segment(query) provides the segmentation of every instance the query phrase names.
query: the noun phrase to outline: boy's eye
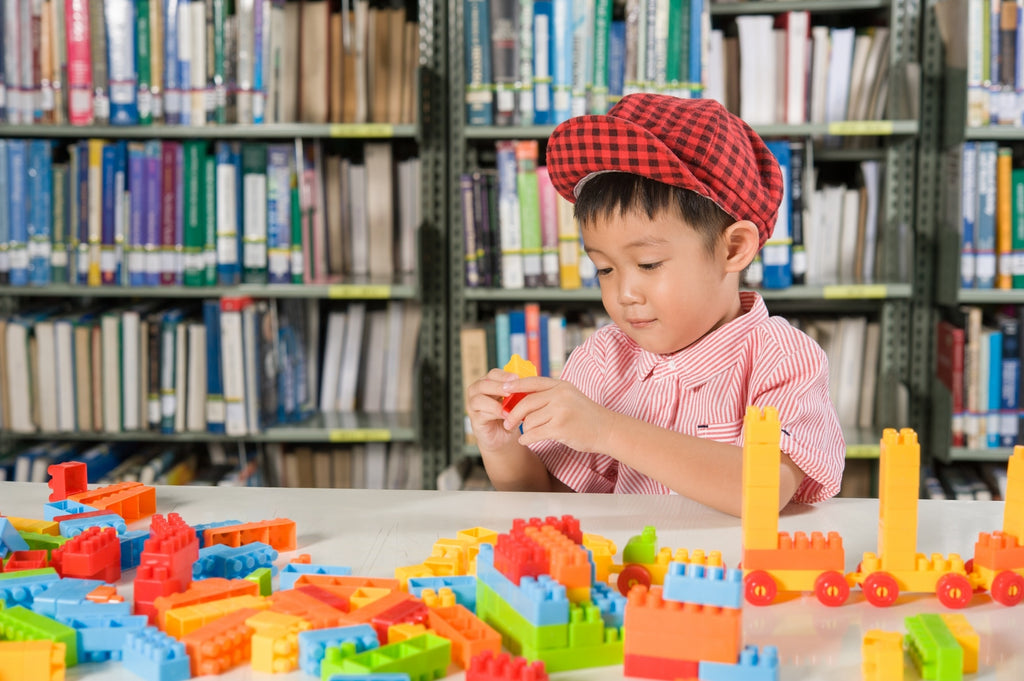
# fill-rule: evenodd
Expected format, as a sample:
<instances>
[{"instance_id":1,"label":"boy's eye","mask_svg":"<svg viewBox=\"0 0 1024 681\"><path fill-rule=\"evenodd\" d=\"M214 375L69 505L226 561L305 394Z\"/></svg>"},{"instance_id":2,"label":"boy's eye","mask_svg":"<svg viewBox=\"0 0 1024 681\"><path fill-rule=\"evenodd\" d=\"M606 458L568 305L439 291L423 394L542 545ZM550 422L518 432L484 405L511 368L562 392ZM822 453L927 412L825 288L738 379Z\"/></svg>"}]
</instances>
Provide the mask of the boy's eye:
<instances>
[{"instance_id":1,"label":"boy's eye","mask_svg":"<svg viewBox=\"0 0 1024 681\"><path fill-rule=\"evenodd\" d=\"M611 273L611 268L598 268L596 271L597 276L600 277L605 276Z\"/></svg>"},{"instance_id":2,"label":"boy's eye","mask_svg":"<svg viewBox=\"0 0 1024 681\"><path fill-rule=\"evenodd\" d=\"M640 269L648 271L656 269L661 266L662 262L656 262L652 263L642 263L638 265Z\"/></svg>"}]
</instances>

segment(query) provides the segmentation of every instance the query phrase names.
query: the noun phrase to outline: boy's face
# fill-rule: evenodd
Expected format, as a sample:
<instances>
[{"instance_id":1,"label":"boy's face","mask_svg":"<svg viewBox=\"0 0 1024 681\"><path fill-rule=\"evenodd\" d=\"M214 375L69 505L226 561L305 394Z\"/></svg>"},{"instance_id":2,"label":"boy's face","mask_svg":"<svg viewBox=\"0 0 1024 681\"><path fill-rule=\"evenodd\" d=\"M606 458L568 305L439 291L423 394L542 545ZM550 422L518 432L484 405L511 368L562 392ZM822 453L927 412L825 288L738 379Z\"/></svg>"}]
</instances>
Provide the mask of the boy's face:
<instances>
[{"instance_id":1,"label":"boy's face","mask_svg":"<svg viewBox=\"0 0 1024 681\"><path fill-rule=\"evenodd\" d=\"M582 231L584 245L597 270L604 306L614 322L646 351L668 355L689 346L709 332L739 315L737 280L726 268L726 246L720 243L713 254L709 254L699 234L672 212L664 211L652 219L630 212L600 218Z\"/></svg>"}]
</instances>

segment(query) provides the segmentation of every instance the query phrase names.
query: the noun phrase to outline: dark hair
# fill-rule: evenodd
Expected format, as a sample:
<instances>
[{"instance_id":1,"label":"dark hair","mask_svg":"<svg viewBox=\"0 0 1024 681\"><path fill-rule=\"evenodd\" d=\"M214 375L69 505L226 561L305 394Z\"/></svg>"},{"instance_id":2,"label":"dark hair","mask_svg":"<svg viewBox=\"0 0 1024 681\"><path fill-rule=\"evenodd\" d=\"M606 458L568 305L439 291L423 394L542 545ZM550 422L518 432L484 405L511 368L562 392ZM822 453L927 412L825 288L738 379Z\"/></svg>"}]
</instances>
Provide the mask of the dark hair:
<instances>
[{"instance_id":1,"label":"dark hair","mask_svg":"<svg viewBox=\"0 0 1024 681\"><path fill-rule=\"evenodd\" d=\"M709 199L689 190L669 185L638 175L622 172L608 172L595 175L586 181L580 189L574 211L575 216L581 228L588 228L601 218L633 212L644 215L652 219L662 211L672 210L700 235L708 253L713 253L723 231L736 220Z\"/></svg>"}]
</instances>

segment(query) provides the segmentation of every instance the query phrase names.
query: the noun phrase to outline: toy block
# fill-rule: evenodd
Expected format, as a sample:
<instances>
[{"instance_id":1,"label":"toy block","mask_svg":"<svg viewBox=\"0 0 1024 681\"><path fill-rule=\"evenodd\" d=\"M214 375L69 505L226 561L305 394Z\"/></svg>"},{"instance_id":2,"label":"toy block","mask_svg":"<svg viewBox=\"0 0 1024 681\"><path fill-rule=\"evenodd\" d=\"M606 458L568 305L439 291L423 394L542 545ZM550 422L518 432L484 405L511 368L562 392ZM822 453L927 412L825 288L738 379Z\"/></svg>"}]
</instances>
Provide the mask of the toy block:
<instances>
[{"instance_id":1,"label":"toy block","mask_svg":"<svg viewBox=\"0 0 1024 681\"><path fill-rule=\"evenodd\" d=\"M0 601L6 602L8 607L19 605L30 606L37 595L47 589L50 584L58 582L60 578L53 568L41 568L43 569L25 570L0 574Z\"/></svg>"},{"instance_id":2,"label":"toy block","mask_svg":"<svg viewBox=\"0 0 1024 681\"><path fill-rule=\"evenodd\" d=\"M321 678L326 679L335 674L369 674L403 672L416 679L436 679L444 676L451 661L451 641L428 633L408 640L353 654L345 654L351 652L351 646L333 647L327 649L321 667Z\"/></svg>"},{"instance_id":3,"label":"toy block","mask_svg":"<svg viewBox=\"0 0 1024 681\"><path fill-rule=\"evenodd\" d=\"M20 605L0 609L0 639L20 641L41 640L47 640L63 643L65 647L65 665L69 667L77 664L77 634L74 629L45 616L36 613Z\"/></svg>"},{"instance_id":4,"label":"toy block","mask_svg":"<svg viewBox=\"0 0 1024 681\"><path fill-rule=\"evenodd\" d=\"M347 597L343 597L319 586L306 584L296 587L295 590L318 600L336 610L346 613L353 609Z\"/></svg>"},{"instance_id":5,"label":"toy block","mask_svg":"<svg viewBox=\"0 0 1024 681\"><path fill-rule=\"evenodd\" d=\"M279 589L290 589L294 587L297 580L303 575L326 575L347 576L351 575L351 568L344 566L321 565L305 563L289 563L282 568L279 573Z\"/></svg>"},{"instance_id":6,"label":"toy block","mask_svg":"<svg viewBox=\"0 0 1024 681\"><path fill-rule=\"evenodd\" d=\"M595 582L591 589L590 601L600 612L607 628L621 628L623 624L625 608L627 603L626 597L603 582Z\"/></svg>"},{"instance_id":7,"label":"toy block","mask_svg":"<svg viewBox=\"0 0 1024 681\"><path fill-rule=\"evenodd\" d=\"M255 542L266 544L278 551L293 551L296 547L296 526L294 521L284 518L277 518L270 520L211 528L204 530L204 546L209 546L213 544L224 544L232 547L236 547Z\"/></svg>"},{"instance_id":8,"label":"toy block","mask_svg":"<svg viewBox=\"0 0 1024 681\"><path fill-rule=\"evenodd\" d=\"M64 643L45 640L30 640L28 641L0 641L0 681L61 681L65 680L66 662L66 648Z\"/></svg>"},{"instance_id":9,"label":"toy block","mask_svg":"<svg viewBox=\"0 0 1024 681\"><path fill-rule=\"evenodd\" d=\"M779 479L781 427L776 409L770 406L766 407L748 406L744 420L744 438L742 468L742 485L743 493L741 518L743 543L744 549L761 550L776 548L778 533Z\"/></svg>"},{"instance_id":10,"label":"toy block","mask_svg":"<svg viewBox=\"0 0 1024 681\"><path fill-rule=\"evenodd\" d=\"M351 674L344 673L332 675L327 681L410 681L410 675L405 673L382 673L360 674Z\"/></svg>"},{"instance_id":11,"label":"toy block","mask_svg":"<svg viewBox=\"0 0 1024 681\"><path fill-rule=\"evenodd\" d=\"M569 589L578 588L589 589L593 570L586 550L550 525L545 525L540 528L527 527L524 531L525 536L540 545L547 556L549 567L548 573L556 581L564 585Z\"/></svg>"},{"instance_id":12,"label":"toy block","mask_svg":"<svg viewBox=\"0 0 1024 681\"><path fill-rule=\"evenodd\" d=\"M655 526L645 526L640 534L632 536L628 539L624 549L622 558L623 564L633 563L644 564L653 563L658 552L656 530Z\"/></svg>"},{"instance_id":13,"label":"toy block","mask_svg":"<svg viewBox=\"0 0 1024 681\"><path fill-rule=\"evenodd\" d=\"M424 560L423 565L430 570L432 574L439 576L444 575L464 575L469 573L471 564L478 550L478 545L467 540L446 538L441 538L435 542L428 558Z\"/></svg>"},{"instance_id":14,"label":"toy block","mask_svg":"<svg viewBox=\"0 0 1024 681\"><path fill-rule=\"evenodd\" d=\"M299 666L306 674L320 677L322 661L328 648L341 646L346 643L352 646L352 654L379 647L379 643L376 633L370 625L366 624L357 625L304 631L298 633L299 653Z\"/></svg>"},{"instance_id":15,"label":"toy block","mask_svg":"<svg viewBox=\"0 0 1024 681\"><path fill-rule=\"evenodd\" d=\"M88 579L100 579L108 583L118 582L121 575L121 545L116 532L112 527L93 527L86 529L52 552L52 561L55 568L63 577L76 577Z\"/></svg>"},{"instance_id":16,"label":"toy block","mask_svg":"<svg viewBox=\"0 0 1024 681\"><path fill-rule=\"evenodd\" d=\"M759 651L756 646L747 646L741 651L738 662L732 664L719 662L700 661L698 675L699 681L779 681L779 664L778 651L775 646L766 646Z\"/></svg>"},{"instance_id":17,"label":"toy block","mask_svg":"<svg viewBox=\"0 0 1024 681\"><path fill-rule=\"evenodd\" d=\"M669 566L669 570L665 577L662 596L665 600L673 600L727 608L741 608L743 595L743 571L716 567L708 568L702 565L673 562Z\"/></svg>"},{"instance_id":18,"label":"toy block","mask_svg":"<svg viewBox=\"0 0 1024 681\"><path fill-rule=\"evenodd\" d=\"M26 551L30 548L27 543L21 536L13 524L6 518L0 516L0 559L8 555L6 554L16 551Z\"/></svg>"},{"instance_id":19,"label":"toy block","mask_svg":"<svg viewBox=\"0 0 1024 681\"><path fill-rule=\"evenodd\" d=\"M394 575L401 588L405 589L409 580L415 578L429 578L443 576L445 575L437 575L433 569L422 563L416 565L402 566L395 568ZM453 573L449 569L447 573Z\"/></svg>"},{"instance_id":20,"label":"toy block","mask_svg":"<svg viewBox=\"0 0 1024 681\"><path fill-rule=\"evenodd\" d=\"M329 590L335 593L345 593L343 589L349 589L348 594L364 588L392 591L396 591L401 588L397 579L339 575L301 574L293 585L295 587L308 584L325 588L334 587Z\"/></svg>"},{"instance_id":21,"label":"toy block","mask_svg":"<svg viewBox=\"0 0 1024 681\"><path fill-rule=\"evenodd\" d=\"M463 606L455 605L446 607L431 608L429 612L428 625L436 635L449 639L452 643L452 661L467 670L471 665L471 660L484 651L492 651L495 655L501 651L501 635Z\"/></svg>"},{"instance_id":22,"label":"toy block","mask_svg":"<svg viewBox=\"0 0 1024 681\"><path fill-rule=\"evenodd\" d=\"M46 551L48 558L52 555L52 551L66 543L67 539L58 535L31 532L29 531L20 531L19 533L29 547L29 550L42 550Z\"/></svg>"},{"instance_id":23,"label":"toy block","mask_svg":"<svg viewBox=\"0 0 1024 681\"><path fill-rule=\"evenodd\" d=\"M59 525L61 536L72 538L91 528L113 528L118 535L127 531L127 525L121 517L109 511L97 511L88 513L77 514L64 519L59 516L54 519Z\"/></svg>"},{"instance_id":24,"label":"toy block","mask_svg":"<svg viewBox=\"0 0 1024 681\"><path fill-rule=\"evenodd\" d=\"M276 571L273 564L279 553L269 546L260 542L255 542L234 548L219 544L207 546L200 550L198 558L192 567L192 579L200 579L212 577L219 577L229 579L242 578L254 569L266 567Z\"/></svg>"},{"instance_id":25,"label":"toy block","mask_svg":"<svg viewBox=\"0 0 1024 681\"><path fill-rule=\"evenodd\" d=\"M638 584L628 594L623 628L627 654L688 660L713 661L731 663L738 658L741 646L741 610L664 600L660 587L648 588Z\"/></svg>"},{"instance_id":26,"label":"toy block","mask_svg":"<svg viewBox=\"0 0 1024 681\"><path fill-rule=\"evenodd\" d=\"M60 602L56 603L56 614L52 616L59 621L65 623L73 619L87 619L102 618L125 617L131 615L131 605L125 602L99 603L94 603L84 600L76 603Z\"/></svg>"},{"instance_id":27,"label":"toy block","mask_svg":"<svg viewBox=\"0 0 1024 681\"><path fill-rule=\"evenodd\" d=\"M181 639L190 660L190 671L193 676L221 674L251 661L251 645L253 629L246 624L246 620L260 611L254 609L241 609L217 619L185 635Z\"/></svg>"},{"instance_id":28,"label":"toy block","mask_svg":"<svg viewBox=\"0 0 1024 681\"><path fill-rule=\"evenodd\" d=\"M131 632L127 635L122 657L124 667L135 674L149 681L182 681L191 678L190 663L184 645L153 627L147 627L140 630Z\"/></svg>"},{"instance_id":29,"label":"toy block","mask_svg":"<svg viewBox=\"0 0 1024 681\"><path fill-rule=\"evenodd\" d=\"M256 632L274 629L283 629L293 633L312 629L309 622L296 615L268 610L261 610L246 619L246 624Z\"/></svg>"},{"instance_id":30,"label":"toy block","mask_svg":"<svg viewBox=\"0 0 1024 681\"><path fill-rule=\"evenodd\" d=\"M676 679L696 679L699 671L699 661L693 660L681 660L625 653L623 661L623 669L625 676L634 677L671 680Z\"/></svg>"},{"instance_id":31,"label":"toy block","mask_svg":"<svg viewBox=\"0 0 1024 681\"><path fill-rule=\"evenodd\" d=\"M408 580L407 586L408 592L421 598L424 590L429 589L440 594L441 589L448 588L453 592L457 603L461 604L471 611L475 611L476 591L476 583L477 577L473 575L461 575L463 576L433 577L416 577Z\"/></svg>"},{"instance_id":32,"label":"toy block","mask_svg":"<svg viewBox=\"0 0 1024 681\"><path fill-rule=\"evenodd\" d=\"M48 486L52 490L47 500L51 502L63 500L74 494L87 490L87 466L84 462L70 461L68 462L49 465L47 471L50 476Z\"/></svg>"},{"instance_id":33,"label":"toy block","mask_svg":"<svg viewBox=\"0 0 1024 681\"><path fill-rule=\"evenodd\" d=\"M311 595L298 590L287 589L275 592L268 597L270 603L269 610L275 612L295 615L309 622L312 628L316 629L338 627L348 622L346 611L337 609Z\"/></svg>"},{"instance_id":34,"label":"toy block","mask_svg":"<svg viewBox=\"0 0 1024 681\"><path fill-rule=\"evenodd\" d=\"M101 662L109 660L121 660L128 634L133 631L142 629L147 626L147 618L142 615L123 615L114 617L100 616L87 616L80 619L74 618L64 622L74 628L78 635L78 650L79 662Z\"/></svg>"},{"instance_id":35,"label":"toy block","mask_svg":"<svg viewBox=\"0 0 1024 681\"><path fill-rule=\"evenodd\" d=\"M375 618L380 616L396 607L406 603L421 603L405 592L396 591L388 593L366 604L351 610L346 617L349 623L354 624L368 623L372 625ZM354 601L350 601L354 606Z\"/></svg>"},{"instance_id":36,"label":"toy block","mask_svg":"<svg viewBox=\"0 0 1024 681\"><path fill-rule=\"evenodd\" d=\"M604 642L585 645L572 645L566 648L557 648L538 650L524 649L523 656L531 660L539 660L543 661L547 670L552 673L596 667L619 665L623 664L624 652L621 631L610 629L604 629Z\"/></svg>"},{"instance_id":37,"label":"toy block","mask_svg":"<svg viewBox=\"0 0 1024 681\"><path fill-rule=\"evenodd\" d=\"M114 512L127 521L137 520L153 515L156 510L156 491L154 487L133 481L112 484L73 494L69 494L67 498L89 506Z\"/></svg>"},{"instance_id":38,"label":"toy block","mask_svg":"<svg viewBox=\"0 0 1024 681\"><path fill-rule=\"evenodd\" d=\"M303 564L311 564L311 558L310 554L306 554L304 553L294 557L289 561L290 563Z\"/></svg>"},{"instance_id":39,"label":"toy block","mask_svg":"<svg viewBox=\"0 0 1024 681\"><path fill-rule=\"evenodd\" d=\"M196 524L193 528L195 531L199 544L199 548L202 548L206 546L205 539L205 533L207 529L211 529L229 526L240 525L243 523L238 520L224 520L220 521L214 521L206 523Z\"/></svg>"},{"instance_id":40,"label":"toy block","mask_svg":"<svg viewBox=\"0 0 1024 681\"><path fill-rule=\"evenodd\" d=\"M791 535L787 532L779 532L776 548L764 550L744 549L742 562L745 571L760 569L770 570L781 569L798 570L802 569L819 571L835 570L841 573L845 571L845 554L841 536L836 532L812 532L809 537L805 532L797 532Z\"/></svg>"},{"instance_id":41,"label":"toy block","mask_svg":"<svg viewBox=\"0 0 1024 681\"><path fill-rule=\"evenodd\" d=\"M48 551L40 549L38 550L21 550L11 552L10 556L3 565L2 571L9 572L14 572L26 570L45 568L49 566Z\"/></svg>"},{"instance_id":42,"label":"toy block","mask_svg":"<svg viewBox=\"0 0 1024 681\"><path fill-rule=\"evenodd\" d=\"M395 643L413 638L429 631L428 627L423 624L403 623L388 626L386 643Z\"/></svg>"},{"instance_id":43,"label":"toy block","mask_svg":"<svg viewBox=\"0 0 1024 681\"><path fill-rule=\"evenodd\" d=\"M450 589L446 587L441 589L439 593L435 592L431 589L423 589L418 597L428 608L449 607L458 603L454 592Z\"/></svg>"},{"instance_id":44,"label":"toy block","mask_svg":"<svg viewBox=\"0 0 1024 681\"><path fill-rule=\"evenodd\" d=\"M387 641L387 629L395 624L405 623L422 624L426 625L429 619L429 612L425 604L417 599L410 598L374 615L369 621L376 631L380 641Z\"/></svg>"},{"instance_id":45,"label":"toy block","mask_svg":"<svg viewBox=\"0 0 1024 681\"><path fill-rule=\"evenodd\" d=\"M34 612L51 617L56 617L58 604L80 604L86 601L86 597L94 589L104 583L100 580L92 579L66 578L47 582L43 590L35 594L31 607Z\"/></svg>"},{"instance_id":46,"label":"toy block","mask_svg":"<svg viewBox=\"0 0 1024 681\"><path fill-rule=\"evenodd\" d=\"M1016 445L1007 463L1007 485L1004 497L1003 533L1013 537L1019 542L1024 543L1024 446Z\"/></svg>"},{"instance_id":47,"label":"toy block","mask_svg":"<svg viewBox=\"0 0 1024 681\"><path fill-rule=\"evenodd\" d=\"M257 584L259 596L268 596L273 592L272 583L272 572L270 568L265 567L257 569L245 576L246 580L252 581Z\"/></svg>"},{"instance_id":48,"label":"toy block","mask_svg":"<svg viewBox=\"0 0 1024 681\"><path fill-rule=\"evenodd\" d=\"M149 536L149 532L145 530L130 530L118 536L121 544L121 567L122 571L138 567L141 561L141 556L144 549L144 543Z\"/></svg>"},{"instance_id":49,"label":"toy block","mask_svg":"<svg viewBox=\"0 0 1024 681\"><path fill-rule=\"evenodd\" d=\"M86 599L91 602L98 603L124 602L124 598L118 594L116 587L112 585L103 584L95 588L86 595Z\"/></svg>"},{"instance_id":50,"label":"toy block","mask_svg":"<svg viewBox=\"0 0 1024 681\"><path fill-rule=\"evenodd\" d=\"M903 636L898 632L892 632L873 629L867 631L864 635L862 643L862 681L888 681L894 679L900 680L904 678L904 665Z\"/></svg>"},{"instance_id":51,"label":"toy block","mask_svg":"<svg viewBox=\"0 0 1024 681\"><path fill-rule=\"evenodd\" d=\"M521 657L512 657L507 653L485 650L472 658L465 672L465 681L548 681L549 678L542 661L529 661Z\"/></svg>"},{"instance_id":52,"label":"toy block","mask_svg":"<svg viewBox=\"0 0 1024 681\"><path fill-rule=\"evenodd\" d=\"M523 578L519 587L493 567L494 549L488 545L482 545L477 560L478 601L480 584L485 583L513 608L523 616L525 620L537 626L568 623L569 611L569 602L564 585L559 584L546 575L542 575L536 579Z\"/></svg>"},{"instance_id":53,"label":"toy block","mask_svg":"<svg viewBox=\"0 0 1024 681\"><path fill-rule=\"evenodd\" d=\"M584 534L582 538L582 545L590 552L591 562L594 567L594 574L592 578L594 583L604 583L608 581L614 562L614 557L617 551L616 545L606 538L593 534Z\"/></svg>"},{"instance_id":54,"label":"toy block","mask_svg":"<svg viewBox=\"0 0 1024 681\"><path fill-rule=\"evenodd\" d=\"M245 609L266 610L270 604L261 597L250 595L244 595L197 603L188 606L171 609L166 613L164 631L175 638L181 638L191 632L219 618L238 610Z\"/></svg>"},{"instance_id":55,"label":"toy block","mask_svg":"<svg viewBox=\"0 0 1024 681\"><path fill-rule=\"evenodd\" d=\"M51 520L46 520L8 516L7 519L19 533L29 532L54 536L59 536L59 528L57 524Z\"/></svg>"},{"instance_id":56,"label":"toy block","mask_svg":"<svg viewBox=\"0 0 1024 681\"><path fill-rule=\"evenodd\" d=\"M990 533L979 533L979 538L975 544L974 557L974 566L979 567L984 567L995 571L1010 570L1016 571L1024 567L1024 547L1017 538L1000 531L995 531Z\"/></svg>"},{"instance_id":57,"label":"toy block","mask_svg":"<svg viewBox=\"0 0 1024 681\"><path fill-rule=\"evenodd\" d=\"M156 613L156 623L161 630L165 629L166 614L173 609L211 601L240 596L259 596L258 585L248 580L230 580L219 578L211 578L192 582L185 591L156 598L153 603Z\"/></svg>"},{"instance_id":58,"label":"toy block","mask_svg":"<svg viewBox=\"0 0 1024 681\"><path fill-rule=\"evenodd\" d=\"M478 545L484 543L493 544L496 540L498 532L487 528L479 527L475 527L457 531L456 536L457 539L469 542L474 545Z\"/></svg>"},{"instance_id":59,"label":"toy block","mask_svg":"<svg viewBox=\"0 0 1024 681\"><path fill-rule=\"evenodd\" d=\"M980 642L980 638L968 621L965 615L961 613L941 613L940 617L946 625L952 635L963 651L963 659L962 670L965 674L977 672Z\"/></svg>"},{"instance_id":60,"label":"toy block","mask_svg":"<svg viewBox=\"0 0 1024 681\"><path fill-rule=\"evenodd\" d=\"M904 621L907 632L905 639L907 649L922 678L931 681L958 681L962 678L963 660L963 651L941 617L935 614L924 613L914 616L907 616Z\"/></svg>"},{"instance_id":61,"label":"toy block","mask_svg":"<svg viewBox=\"0 0 1024 681\"><path fill-rule=\"evenodd\" d=\"M515 374L521 378L537 376L538 372L536 367L533 363L514 353L504 367L505 371ZM502 411L505 415L512 411L517 404L528 394L526 393L513 393L502 398Z\"/></svg>"},{"instance_id":62,"label":"toy block","mask_svg":"<svg viewBox=\"0 0 1024 681\"><path fill-rule=\"evenodd\" d=\"M523 655L523 651L528 648L534 650L556 648L566 648L569 644L569 630L568 623L538 626L528 620L510 604L485 583L481 582L478 586L478 598L477 617L490 626L502 636L502 645L514 655Z\"/></svg>"},{"instance_id":63,"label":"toy block","mask_svg":"<svg viewBox=\"0 0 1024 681\"><path fill-rule=\"evenodd\" d=\"M55 517L99 511L99 509L68 499L58 500L44 504L44 517L46 521L54 521Z\"/></svg>"}]
</instances>

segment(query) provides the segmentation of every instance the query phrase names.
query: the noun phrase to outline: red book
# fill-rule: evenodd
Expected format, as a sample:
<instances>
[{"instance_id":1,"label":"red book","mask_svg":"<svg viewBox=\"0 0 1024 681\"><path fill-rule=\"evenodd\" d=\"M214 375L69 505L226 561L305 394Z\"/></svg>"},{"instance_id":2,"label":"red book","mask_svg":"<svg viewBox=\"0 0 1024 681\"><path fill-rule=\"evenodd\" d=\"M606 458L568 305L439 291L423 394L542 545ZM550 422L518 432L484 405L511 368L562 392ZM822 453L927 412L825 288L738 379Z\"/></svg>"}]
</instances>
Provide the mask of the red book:
<instances>
[{"instance_id":1,"label":"red book","mask_svg":"<svg viewBox=\"0 0 1024 681\"><path fill-rule=\"evenodd\" d=\"M164 141L162 145L162 204L160 230L161 263L160 281L162 285L176 285L181 283L178 277L178 259L180 251L183 246L179 238L180 230L177 225L180 218L177 195L180 190L180 175L178 158L183 155L180 142Z\"/></svg>"},{"instance_id":2,"label":"red book","mask_svg":"<svg viewBox=\"0 0 1024 681\"><path fill-rule=\"evenodd\" d=\"M92 125L94 120L91 48L88 0L66 0L65 9L67 68L69 122L73 125Z\"/></svg>"},{"instance_id":3,"label":"red book","mask_svg":"<svg viewBox=\"0 0 1024 681\"><path fill-rule=\"evenodd\" d=\"M524 306L527 349L527 358L538 370L542 366L540 330L541 316L539 303L526 303Z\"/></svg>"},{"instance_id":4,"label":"red book","mask_svg":"<svg viewBox=\"0 0 1024 681\"><path fill-rule=\"evenodd\" d=\"M936 337L936 377L950 390L952 401L952 417L951 422L953 446L965 446L966 440L964 425L965 400L964 381L964 363L965 331L950 322L943 320L938 323Z\"/></svg>"}]
</instances>

